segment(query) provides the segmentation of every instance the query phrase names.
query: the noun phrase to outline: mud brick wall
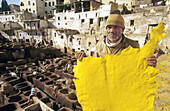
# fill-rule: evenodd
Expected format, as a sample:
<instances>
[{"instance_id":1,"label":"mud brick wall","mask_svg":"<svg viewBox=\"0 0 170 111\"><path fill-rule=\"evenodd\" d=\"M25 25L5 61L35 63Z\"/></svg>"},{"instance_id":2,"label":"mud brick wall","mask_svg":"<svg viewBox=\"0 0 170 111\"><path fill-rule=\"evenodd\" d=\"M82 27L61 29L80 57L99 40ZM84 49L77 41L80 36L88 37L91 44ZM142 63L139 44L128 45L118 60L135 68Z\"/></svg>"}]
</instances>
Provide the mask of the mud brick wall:
<instances>
[{"instance_id":1,"label":"mud brick wall","mask_svg":"<svg viewBox=\"0 0 170 111\"><path fill-rule=\"evenodd\" d=\"M159 87L158 87L155 99L154 107L154 111L170 111L170 54L165 54L163 55L158 58L158 61L157 68L160 69L161 72L158 75L156 79L156 81L159 85Z\"/></svg>"}]
</instances>

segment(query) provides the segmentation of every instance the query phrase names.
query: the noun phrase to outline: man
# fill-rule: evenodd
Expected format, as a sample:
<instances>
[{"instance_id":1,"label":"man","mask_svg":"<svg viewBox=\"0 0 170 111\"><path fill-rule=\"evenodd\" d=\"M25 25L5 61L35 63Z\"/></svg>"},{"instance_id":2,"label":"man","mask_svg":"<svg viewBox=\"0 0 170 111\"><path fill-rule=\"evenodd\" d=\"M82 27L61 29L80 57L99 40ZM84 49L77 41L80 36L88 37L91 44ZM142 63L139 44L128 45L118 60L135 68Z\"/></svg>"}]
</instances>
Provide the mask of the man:
<instances>
[{"instance_id":1,"label":"man","mask_svg":"<svg viewBox=\"0 0 170 111\"><path fill-rule=\"evenodd\" d=\"M29 104L30 102L30 101L34 95L35 97L37 92L36 86L33 86L31 90L31 94L29 96Z\"/></svg>"},{"instance_id":2,"label":"man","mask_svg":"<svg viewBox=\"0 0 170 111\"><path fill-rule=\"evenodd\" d=\"M123 17L120 15L120 11L116 10L109 15L107 20L106 23L107 37L102 40L100 40L96 46L94 54L95 57L102 57L106 55L106 53L110 55L115 54L116 54L129 46L129 45L134 48L139 48L139 44L136 42L130 39L126 38L123 34L125 28L124 21ZM146 58L146 62L151 66L156 67L156 65L157 61L155 56L149 56ZM76 53L75 57L80 61L82 61L83 57L84 57L87 55L82 51L78 53Z\"/></svg>"}]
</instances>

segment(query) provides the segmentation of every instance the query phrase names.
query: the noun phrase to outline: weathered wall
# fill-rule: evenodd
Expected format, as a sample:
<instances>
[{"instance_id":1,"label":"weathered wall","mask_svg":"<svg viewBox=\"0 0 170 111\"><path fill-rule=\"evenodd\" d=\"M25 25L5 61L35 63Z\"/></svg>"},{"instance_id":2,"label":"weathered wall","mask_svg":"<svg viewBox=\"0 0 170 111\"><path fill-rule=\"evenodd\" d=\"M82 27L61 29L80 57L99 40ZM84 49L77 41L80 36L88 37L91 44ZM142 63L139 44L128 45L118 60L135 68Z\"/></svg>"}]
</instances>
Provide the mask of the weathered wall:
<instances>
[{"instance_id":1,"label":"weathered wall","mask_svg":"<svg viewBox=\"0 0 170 111\"><path fill-rule=\"evenodd\" d=\"M141 47L143 46L146 35L147 34L148 24L157 24L162 22L166 24L165 26L166 30L165 29L166 36L167 37L163 38L159 45L161 45L161 47L165 52L166 46L169 48L170 48L169 42L170 44L170 37L169 32L170 24L169 20L170 13L169 15L169 10L167 10L169 6L161 6L159 7L153 7L141 9L141 8L136 10L136 13L132 14L128 14L124 15L123 16L125 20L125 27L126 25L125 33L128 37L133 39L138 40ZM134 25L130 25L132 20L134 21Z\"/></svg>"},{"instance_id":2,"label":"weathered wall","mask_svg":"<svg viewBox=\"0 0 170 111\"><path fill-rule=\"evenodd\" d=\"M44 9L45 11L44 6L44 1L40 0L20 0L20 10L22 11L27 10L29 12L33 14L33 16L37 16L45 13ZM25 5L21 6L21 3Z\"/></svg>"},{"instance_id":3,"label":"weathered wall","mask_svg":"<svg viewBox=\"0 0 170 111\"><path fill-rule=\"evenodd\" d=\"M169 76L170 72L169 68L170 64L170 54L165 54L161 56L157 59L158 61L157 68L160 69L160 75L159 73L156 79L156 81L159 85L159 87L158 87L155 99L154 107L154 111L169 111L170 109L170 97L169 99L170 95L170 74Z\"/></svg>"},{"instance_id":4,"label":"weathered wall","mask_svg":"<svg viewBox=\"0 0 170 111\"><path fill-rule=\"evenodd\" d=\"M21 25L16 22L8 22L4 23L0 23L0 30L15 30L23 28L21 26Z\"/></svg>"},{"instance_id":5,"label":"weathered wall","mask_svg":"<svg viewBox=\"0 0 170 111\"><path fill-rule=\"evenodd\" d=\"M51 13L52 14L54 10L53 10L55 8L55 5L58 5L56 4L56 0L47 0L45 2L48 5L45 7L44 13L50 14ZM42 9L43 9L44 7L42 8L42 6L40 4L38 6L39 6L38 8L43 11ZM44 3L42 5L44 6ZM49 4L51 4L51 6ZM38 4L38 3L37 3ZM42 8L42 9L41 8ZM43 13L43 12L42 13Z\"/></svg>"},{"instance_id":6,"label":"weathered wall","mask_svg":"<svg viewBox=\"0 0 170 111\"><path fill-rule=\"evenodd\" d=\"M110 5L106 5L101 7L102 8L97 10L84 12L78 13L71 12L61 13L56 13L55 16L55 20L54 25L58 28L75 29L79 31L88 31L92 26L99 31L100 30L102 30L103 26L102 21L100 21L102 25L101 24L99 28L99 20L100 18L104 20L104 21L106 20L105 17L107 17L109 14L112 6L112 9L115 9L114 4L113 7L110 3Z\"/></svg>"},{"instance_id":7,"label":"weathered wall","mask_svg":"<svg viewBox=\"0 0 170 111\"><path fill-rule=\"evenodd\" d=\"M16 18L14 13L7 13L9 14L2 13L4 14L0 14L0 22L6 22L11 21L16 22L16 19L14 18Z\"/></svg>"}]
</instances>

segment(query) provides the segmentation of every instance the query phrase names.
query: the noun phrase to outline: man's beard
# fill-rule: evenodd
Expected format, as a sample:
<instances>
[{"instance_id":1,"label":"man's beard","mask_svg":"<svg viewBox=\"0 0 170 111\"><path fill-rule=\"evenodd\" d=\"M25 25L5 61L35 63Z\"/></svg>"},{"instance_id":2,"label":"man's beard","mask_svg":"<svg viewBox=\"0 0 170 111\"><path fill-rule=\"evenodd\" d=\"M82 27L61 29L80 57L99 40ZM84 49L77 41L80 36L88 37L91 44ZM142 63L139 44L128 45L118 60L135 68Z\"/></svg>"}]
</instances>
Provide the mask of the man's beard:
<instances>
[{"instance_id":1,"label":"man's beard","mask_svg":"<svg viewBox=\"0 0 170 111\"><path fill-rule=\"evenodd\" d=\"M119 34L115 33L109 33L107 37L111 43L114 43L118 41L121 37Z\"/></svg>"},{"instance_id":2,"label":"man's beard","mask_svg":"<svg viewBox=\"0 0 170 111\"><path fill-rule=\"evenodd\" d=\"M115 39L114 42L111 42L109 38L108 37L107 35L106 41L106 45L109 47L116 47L119 43L120 45L120 43L122 40L122 36L117 37L116 41Z\"/></svg>"}]
</instances>

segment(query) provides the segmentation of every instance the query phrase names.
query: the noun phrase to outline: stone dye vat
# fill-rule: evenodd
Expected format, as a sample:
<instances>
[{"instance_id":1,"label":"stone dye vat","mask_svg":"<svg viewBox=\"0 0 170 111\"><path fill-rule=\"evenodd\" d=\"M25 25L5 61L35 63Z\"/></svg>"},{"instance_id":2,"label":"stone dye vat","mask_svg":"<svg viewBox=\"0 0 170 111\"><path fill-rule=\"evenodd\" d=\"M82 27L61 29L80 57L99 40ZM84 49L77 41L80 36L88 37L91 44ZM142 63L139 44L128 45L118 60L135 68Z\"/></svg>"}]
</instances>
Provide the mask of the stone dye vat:
<instances>
[{"instance_id":1,"label":"stone dye vat","mask_svg":"<svg viewBox=\"0 0 170 111\"><path fill-rule=\"evenodd\" d=\"M1 107L0 106L0 111L14 111L18 108L14 105L16 104L8 104L6 105L5 105Z\"/></svg>"}]
</instances>

